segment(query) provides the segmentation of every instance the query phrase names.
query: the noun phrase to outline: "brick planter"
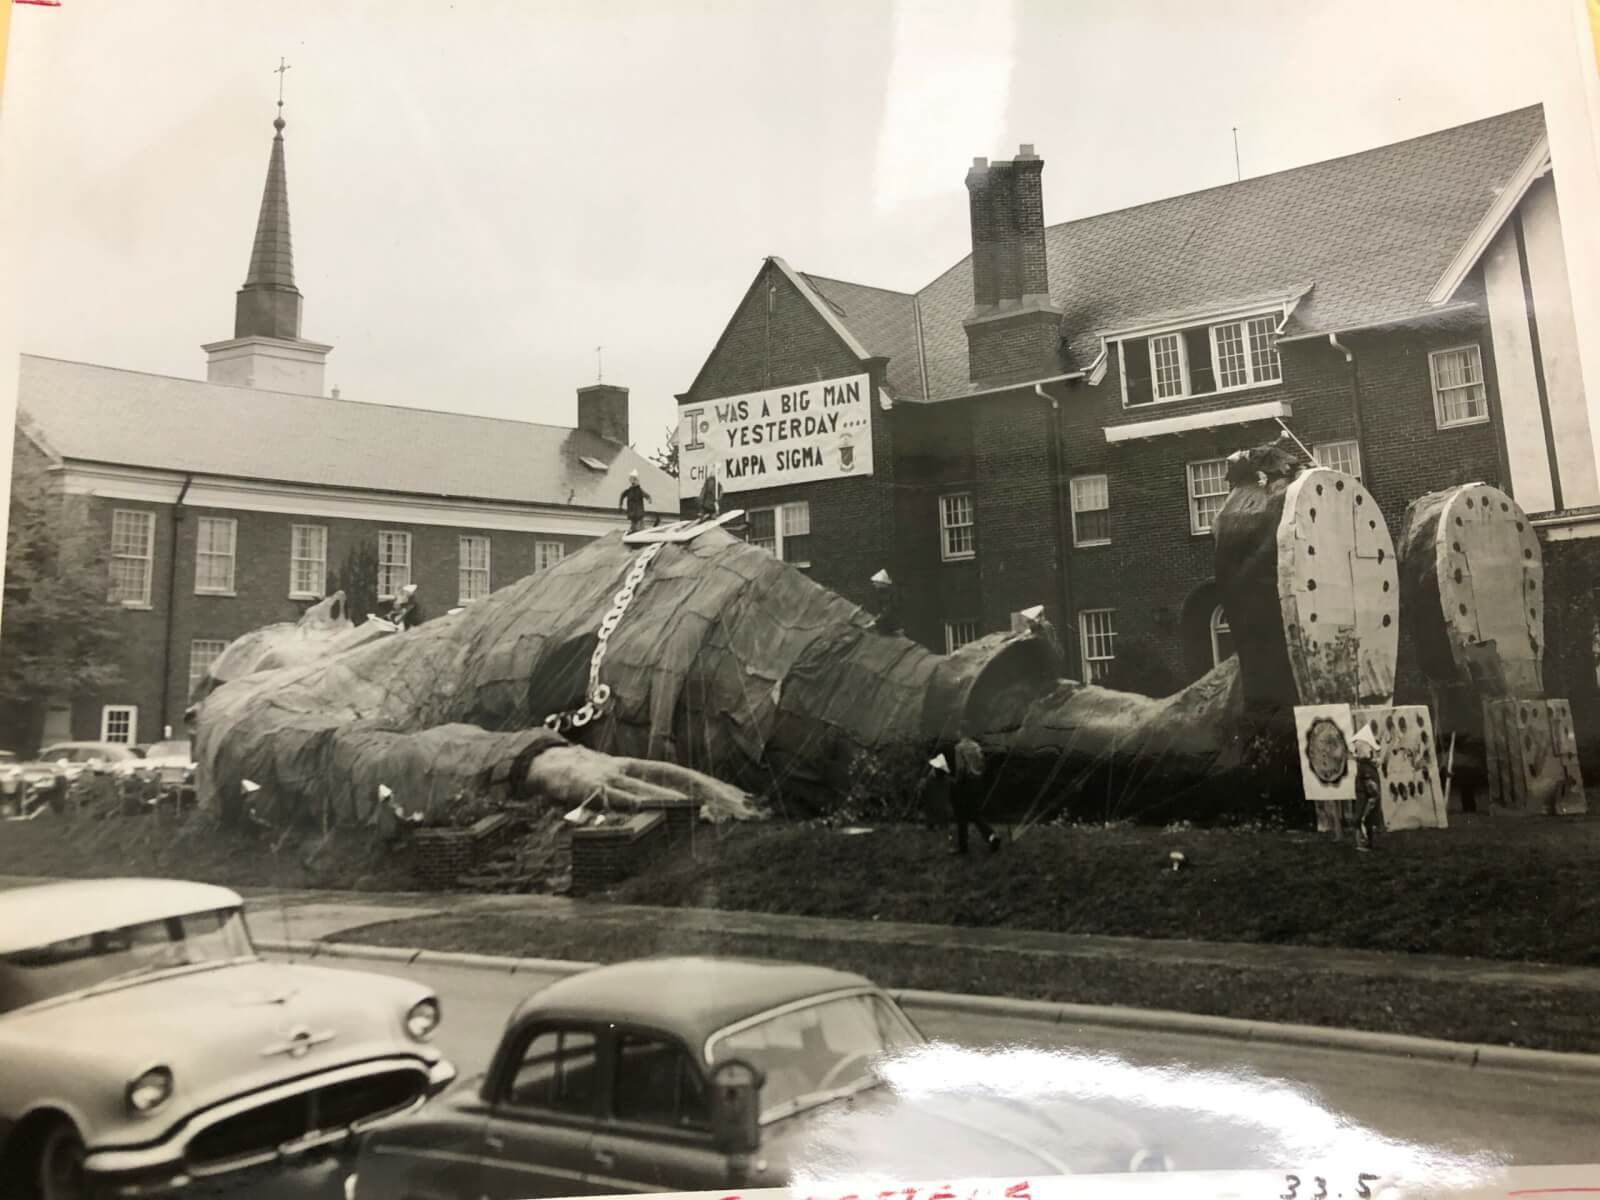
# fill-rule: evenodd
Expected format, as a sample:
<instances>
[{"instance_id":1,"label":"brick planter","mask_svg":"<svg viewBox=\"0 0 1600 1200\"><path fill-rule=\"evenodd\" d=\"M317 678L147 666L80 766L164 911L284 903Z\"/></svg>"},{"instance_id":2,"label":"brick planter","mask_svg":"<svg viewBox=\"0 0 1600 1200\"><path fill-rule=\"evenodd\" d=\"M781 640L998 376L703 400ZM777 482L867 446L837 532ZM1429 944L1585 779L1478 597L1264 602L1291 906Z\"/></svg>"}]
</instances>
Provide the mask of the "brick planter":
<instances>
[{"instance_id":1,"label":"brick planter","mask_svg":"<svg viewBox=\"0 0 1600 1200\"><path fill-rule=\"evenodd\" d=\"M485 857L511 840L516 831L516 823L510 815L502 813L484 817L470 826L459 828L430 828L417 830L413 836L414 870L419 885L429 891L453 887L462 875L471 871Z\"/></svg>"},{"instance_id":2,"label":"brick planter","mask_svg":"<svg viewBox=\"0 0 1600 1200\"><path fill-rule=\"evenodd\" d=\"M668 843L668 816L661 811L638 813L624 820L599 826L576 829L572 835L572 895L584 895L602 891L635 874L665 849Z\"/></svg>"},{"instance_id":3,"label":"brick planter","mask_svg":"<svg viewBox=\"0 0 1600 1200\"><path fill-rule=\"evenodd\" d=\"M666 842L674 846L686 843L699 816L699 808L695 801L688 799L678 800L646 800L639 803L645 813L660 813L665 819Z\"/></svg>"}]
</instances>

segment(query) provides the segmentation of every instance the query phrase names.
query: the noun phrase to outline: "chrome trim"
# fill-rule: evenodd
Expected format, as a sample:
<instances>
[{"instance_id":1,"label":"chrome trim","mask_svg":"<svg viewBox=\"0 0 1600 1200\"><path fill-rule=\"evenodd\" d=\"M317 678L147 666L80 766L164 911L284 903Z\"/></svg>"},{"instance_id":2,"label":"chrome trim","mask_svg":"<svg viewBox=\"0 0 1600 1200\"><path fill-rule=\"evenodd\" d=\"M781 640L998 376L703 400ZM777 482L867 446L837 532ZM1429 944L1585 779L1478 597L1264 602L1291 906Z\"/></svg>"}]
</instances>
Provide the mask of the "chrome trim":
<instances>
[{"instance_id":1,"label":"chrome trim","mask_svg":"<svg viewBox=\"0 0 1600 1200\"><path fill-rule=\"evenodd\" d=\"M85 1158L85 1170L92 1175L112 1176L168 1169L179 1175L196 1177L219 1175L274 1161L346 1139L377 1124L415 1111L428 1099L442 1066L454 1075L454 1067L443 1061L431 1064L415 1057L389 1057L320 1073L216 1105L190 1120L168 1139L155 1145L131 1149L92 1150ZM197 1136L222 1122L272 1104L334 1085L383 1074L397 1070L412 1070L429 1080L410 1105L336 1129L311 1133L266 1151L202 1167L189 1167L185 1161L188 1147Z\"/></svg>"}]
</instances>

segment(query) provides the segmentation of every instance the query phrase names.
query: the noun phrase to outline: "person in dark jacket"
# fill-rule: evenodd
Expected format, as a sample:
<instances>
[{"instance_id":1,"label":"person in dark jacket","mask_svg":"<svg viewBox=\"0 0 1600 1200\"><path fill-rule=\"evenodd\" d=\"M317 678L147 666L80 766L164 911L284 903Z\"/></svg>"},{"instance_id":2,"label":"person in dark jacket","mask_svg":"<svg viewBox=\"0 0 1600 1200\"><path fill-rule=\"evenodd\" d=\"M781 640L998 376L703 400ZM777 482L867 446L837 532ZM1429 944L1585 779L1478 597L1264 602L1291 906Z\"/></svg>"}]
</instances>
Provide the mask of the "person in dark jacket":
<instances>
[{"instance_id":1,"label":"person in dark jacket","mask_svg":"<svg viewBox=\"0 0 1600 1200\"><path fill-rule=\"evenodd\" d=\"M621 494L619 506L626 511L630 524L629 532L636 532L642 528L645 517L645 504L653 499L640 485L638 471L630 471L630 484Z\"/></svg>"},{"instance_id":2,"label":"person in dark jacket","mask_svg":"<svg viewBox=\"0 0 1600 1200\"><path fill-rule=\"evenodd\" d=\"M1381 823L1381 782L1377 756L1377 744L1370 724L1362 727L1353 737L1351 747L1356 766L1355 788L1356 792L1356 847L1358 851L1371 851L1374 836Z\"/></svg>"},{"instance_id":3,"label":"person in dark jacket","mask_svg":"<svg viewBox=\"0 0 1600 1200\"><path fill-rule=\"evenodd\" d=\"M985 796L985 766L981 748L964 725L955 748L956 776L953 802L956 831L956 854L968 853L968 825L974 826L985 840L992 852L1000 850L1001 838L982 818L981 812Z\"/></svg>"},{"instance_id":4,"label":"person in dark jacket","mask_svg":"<svg viewBox=\"0 0 1600 1200\"><path fill-rule=\"evenodd\" d=\"M953 791L953 781L946 756L942 752L929 760L927 769L919 785L918 792L924 827L931 830L949 824L953 815L952 797Z\"/></svg>"}]
</instances>

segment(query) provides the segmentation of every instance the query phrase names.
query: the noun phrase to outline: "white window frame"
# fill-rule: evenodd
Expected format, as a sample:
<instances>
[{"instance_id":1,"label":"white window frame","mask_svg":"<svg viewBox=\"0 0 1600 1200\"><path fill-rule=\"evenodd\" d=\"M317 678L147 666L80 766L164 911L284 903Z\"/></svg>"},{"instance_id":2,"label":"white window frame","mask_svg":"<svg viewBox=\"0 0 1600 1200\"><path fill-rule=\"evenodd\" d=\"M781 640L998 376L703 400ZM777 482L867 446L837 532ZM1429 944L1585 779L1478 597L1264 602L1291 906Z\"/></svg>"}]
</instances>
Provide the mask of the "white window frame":
<instances>
[{"instance_id":1,"label":"white window frame","mask_svg":"<svg viewBox=\"0 0 1600 1200\"><path fill-rule=\"evenodd\" d=\"M565 556L565 542L550 540L540 540L535 542L535 571L543 571L551 568L563 560Z\"/></svg>"},{"instance_id":2,"label":"white window frame","mask_svg":"<svg viewBox=\"0 0 1600 1200\"><path fill-rule=\"evenodd\" d=\"M1436 426L1439 430L1469 427L1488 423L1490 419L1487 379L1484 369L1480 344L1475 342L1439 349L1429 353L1430 384L1434 403ZM1474 383L1454 386L1445 390L1460 391L1475 387L1480 391L1482 414L1465 418L1450 420L1446 419L1445 400L1440 387L1438 372L1438 361L1442 356L1469 353L1476 368L1477 378Z\"/></svg>"},{"instance_id":3,"label":"white window frame","mask_svg":"<svg viewBox=\"0 0 1600 1200\"><path fill-rule=\"evenodd\" d=\"M409 531L379 530L378 535L378 599L391 601L397 598L401 590L412 581L412 536ZM405 562L385 562L384 554L389 538L403 539L398 543L405 546ZM387 574L397 567L403 567L405 578L389 591L383 590Z\"/></svg>"},{"instance_id":4,"label":"white window frame","mask_svg":"<svg viewBox=\"0 0 1600 1200\"><path fill-rule=\"evenodd\" d=\"M488 535L476 534L472 535L458 535L458 604L465 604L488 595L492 589L491 560L491 543ZM478 543L482 544L482 565L469 564L469 547L475 547ZM468 578L475 578L481 574L482 580L482 592L474 590L469 595Z\"/></svg>"},{"instance_id":5,"label":"white window frame","mask_svg":"<svg viewBox=\"0 0 1600 1200\"><path fill-rule=\"evenodd\" d=\"M138 707L134 705L104 705L102 709L100 741L108 743L131 746L138 744ZM111 735L111 721L113 716L127 716L127 740L114 739Z\"/></svg>"},{"instance_id":6,"label":"white window frame","mask_svg":"<svg viewBox=\"0 0 1600 1200\"><path fill-rule=\"evenodd\" d=\"M189 673L189 689L188 694L192 694L196 685L210 667L227 647L228 641L221 639L191 639L190 644ZM196 670L197 652L200 647L206 647L210 652L199 671Z\"/></svg>"},{"instance_id":7,"label":"white window frame","mask_svg":"<svg viewBox=\"0 0 1600 1200\"><path fill-rule=\"evenodd\" d=\"M134 561L143 563L143 589L137 597L118 596L114 576L109 599L129 608L147 609L151 607L151 597L155 536L155 514L149 510L127 509L114 509L112 514L111 557L113 561ZM142 554L117 552L117 522L119 517L134 517L142 519L145 524L144 550Z\"/></svg>"},{"instance_id":8,"label":"white window frame","mask_svg":"<svg viewBox=\"0 0 1600 1200\"><path fill-rule=\"evenodd\" d=\"M806 569L811 566L810 559L790 562L785 556L785 540L789 537L807 536L811 533L809 500L801 500L747 510L747 516L770 513L773 519L774 543L770 551L776 557L797 568ZM804 528L797 527L803 515ZM752 542L765 548L764 543Z\"/></svg>"},{"instance_id":9,"label":"white window frame","mask_svg":"<svg viewBox=\"0 0 1600 1200\"><path fill-rule=\"evenodd\" d=\"M946 654L953 654L961 647L977 640L981 635L978 620L948 620L944 622ZM970 630L971 636L963 638L962 633Z\"/></svg>"},{"instance_id":10,"label":"white window frame","mask_svg":"<svg viewBox=\"0 0 1600 1200\"><path fill-rule=\"evenodd\" d=\"M1097 683L1105 678L1116 658L1115 645L1117 634L1115 619L1117 611L1114 607L1080 610L1078 616L1080 657L1084 683ZM1106 617L1106 628L1090 630L1090 618ZM1091 654L1091 648L1107 652ZM1100 669L1094 665L1099 663L1108 664Z\"/></svg>"},{"instance_id":11,"label":"white window frame","mask_svg":"<svg viewBox=\"0 0 1600 1200\"><path fill-rule=\"evenodd\" d=\"M1353 438L1348 439L1338 439L1318 444L1313 447L1313 455L1320 466L1349 474L1358 481L1362 479L1362 467L1359 442ZM1328 461L1326 455L1331 458L1335 451L1345 450L1349 450L1349 456L1355 468L1354 472L1344 472L1343 468Z\"/></svg>"},{"instance_id":12,"label":"white window frame","mask_svg":"<svg viewBox=\"0 0 1600 1200\"><path fill-rule=\"evenodd\" d=\"M295 600L319 600L326 595L328 530L326 525L292 524L291 531L289 597ZM303 554L296 556L296 550L306 548L297 544L297 537L302 533L316 532L320 538L320 556ZM298 568L301 564L315 564L316 580L316 590L298 588Z\"/></svg>"},{"instance_id":13,"label":"white window frame","mask_svg":"<svg viewBox=\"0 0 1600 1200\"><path fill-rule=\"evenodd\" d=\"M1231 489L1226 486L1226 459L1207 459L1186 463L1187 502L1192 535L1198 536L1209 535L1214 527L1212 523L1201 524L1198 504L1201 499L1209 499L1220 495L1224 503ZM1223 472L1222 480L1225 486L1221 493L1207 493L1202 497L1196 493L1196 468L1213 465L1221 465Z\"/></svg>"},{"instance_id":14,"label":"white window frame","mask_svg":"<svg viewBox=\"0 0 1600 1200\"><path fill-rule=\"evenodd\" d=\"M1103 342L1116 344L1123 408L1143 409L1154 405L1193 399L1203 400L1211 397L1283 384L1281 353L1274 342L1270 348L1277 366L1276 378L1258 378L1249 337L1250 325L1256 322L1269 322L1275 337L1285 317L1285 310L1267 311L1255 309L1175 324L1122 330L1101 334ZM1245 364L1250 381L1226 387L1221 386L1217 345L1217 329L1239 324L1244 338ZM1176 336L1179 345L1183 374L1183 392L1176 395L1156 396L1156 367L1154 350L1156 339ZM1146 355L1151 379L1151 400L1137 405L1131 405L1128 391L1125 347L1128 340L1146 339ZM1213 377L1218 381L1215 391L1197 394L1192 391L1192 373L1186 333L1202 328L1207 330Z\"/></svg>"},{"instance_id":15,"label":"white window frame","mask_svg":"<svg viewBox=\"0 0 1600 1200\"><path fill-rule=\"evenodd\" d=\"M1111 544L1109 520L1110 507L1109 498L1109 480L1106 474L1073 476L1070 481L1073 547L1097 547ZM1080 512L1105 512L1107 516L1107 535L1102 538L1080 539L1077 518ZM1081 484L1095 483L1099 483L1104 502L1098 507L1084 508L1080 500Z\"/></svg>"},{"instance_id":16,"label":"white window frame","mask_svg":"<svg viewBox=\"0 0 1600 1200\"><path fill-rule=\"evenodd\" d=\"M1219 637L1224 634L1232 635L1231 626L1221 605L1213 609L1208 625L1214 667L1221 664L1224 659L1220 652Z\"/></svg>"},{"instance_id":17,"label":"white window frame","mask_svg":"<svg viewBox=\"0 0 1600 1200\"><path fill-rule=\"evenodd\" d=\"M1147 353L1149 358L1152 402L1173 402L1191 397L1191 381L1185 332L1182 328L1150 335L1147 344ZM1158 366L1156 353L1157 343L1169 339L1175 341L1178 351L1180 379L1180 392L1163 396L1159 393Z\"/></svg>"},{"instance_id":18,"label":"white window frame","mask_svg":"<svg viewBox=\"0 0 1600 1200\"><path fill-rule=\"evenodd\" d=\"M947 562L972 560L976 557L976 518L975 503L971 492L942 493L938 498L941 560ZM950 503L965 501L966 509L966 521L953 521ZM952 534L958 534L966 529L969 546L964 549L952 549Z\"/></svg>"},{"instance_id":19,"label":"white window frame","mask_svg":"<svg viewBox=\"0 0 1600 1200\"><path fill-rule=\"evenodd\" d=\"M196 519L194 582L194 594L209 596L236 596L235 588L238 538L238 519L203 516ZM202 564L208 561L225 559L227 564L227 577L223 584L202 585ZM227 529L227 551L205 550L204 530L209 529Z\"/></svg>"}]
</instances>

